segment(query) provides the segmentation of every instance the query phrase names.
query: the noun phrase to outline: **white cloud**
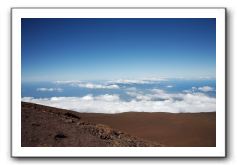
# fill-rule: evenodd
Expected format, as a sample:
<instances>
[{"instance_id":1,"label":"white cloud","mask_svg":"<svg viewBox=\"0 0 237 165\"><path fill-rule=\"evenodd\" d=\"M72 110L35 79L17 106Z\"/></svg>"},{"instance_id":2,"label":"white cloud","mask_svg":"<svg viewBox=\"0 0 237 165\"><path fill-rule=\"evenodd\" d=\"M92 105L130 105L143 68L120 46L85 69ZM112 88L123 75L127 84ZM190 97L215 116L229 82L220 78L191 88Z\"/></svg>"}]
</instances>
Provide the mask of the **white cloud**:
<instances>
[{"instance_id":1,"label":"white cloud","mask_svg":"<svg viewBox=\"0 0 237 165\"><path fill-rule=\"evenodd\" d=\"M120 79L112 81L108 81L108 83L113 84L151 84L156 83L162 81L166 81L166 79L164 78L147 78L143 79Z\"/></svg>"},{"instance_id":2,"label":"white cloud","mask_svg":"<svg viewBox=\"0 0 237 165\"><path fill-rule=\"evenodd\" d=\"M103 95L97 96L95 98L96 100L105 101L111 102L115 101L119 101L120 99L121 98L117 95L112 95L107 94Z\"/></svg>"},{"instance_id":3,"label":"white cloud","mask_svg":"<svg viewBox=\"0 0 237 165\"><path fill-rule=\"evenodd\" d=\"M54 83L59 84L70 85L70 86L83 88L96 89L119 89L119 86L115 84L97 84L89 82L75 81L57 81Z\"/></svg>"},{"instance_id":4,"label":"white cloud","mask_svg":"<svg viewBox=\"0 0 237 165\"><path fill-rule=\"evenodd\" d=\"M210 112L214 112L216 109L216 99L208 96L202 93L187 93L169 94L162 90L158 89L154 89L150 93L146 94L139 92L130 91L129 95L135 97L130 101L125 101L120 98L119 95L111 95L107 94L98 96L88 95L81 97L62 97L42 98L38 98L26 97L22 98L22 101L31 102L39 104L61 108L72 110L80 112L108 113L119 113L132 111L139 112L159 112L182 113Z\"/></svg>"},{"instance_id":5,"label":"white cloud","mask_svg":"<svg viewBox=\"0 0 237 165\"><path fill-rule=\"evenodd\" d=\"M200 87L197 89L203 92L207 92L214 91L214 89L212 87L208 86L202 86L204 87Z\"/></svg>"},{"instance_id":6,"label":"white cloud","mask_svg":"<svg viewBox=\"0 0 237 165\"><path fill-rule=\"evenodd\" d=\"M173 86L172 85L168 85L165 87L169 88L173 88Z\"/></svg>"},{"instance_id":7,"label":"white cloud","mask_svg":"<svg viewBox=\"0 0 237 165\"><path fill-rule=\"evenodd\" d=\"M189 90L183 90L184 93L191 93L193 91Z\"/></svg>"},{"instance_id":8,"label":"white cloud","mask_svg":"<svg viewBox=\"0 0 237 165\"><path fill-rule=\"evenodd\" d=\"M86 101L93 100L94 100L93 95L87 95L81 98L81 99Z\"/></svg>"},{"instance_id":9,"label":"white cloud","mask_svg":"<svg viewBox=\"0 0 237 165\"><path fill-rule=\"evenodd\" d=\"M109 83L120 84L149 84L152 82L145 80L137 80L123 79L118 79L120 80L110 81L109 82Z\"/></svg>"},{"instance_id":10,"label":"white cloud","mask_svg":"<svg viewBox=\"0 0 237 165\"><path fill-rule=\"evenodd\" d=\"M81 81L75 80L70 80L68 81L56 81L53 83L60 84L68 84L77 83L81 83Z\"/></svg>"},{"instance_id":11,"label":"white cloud","mask_svg":"<svg viewBox=\"0 0 237 165\"><path fill-rule=\"evenodd\" d=\"M115 84L109 85L96 84L90 83L78 83L76 86L83 88L96 89L119 89L119 86Z\"/></svg>"},{"instance_id":12,"label":"white cloud","mask_svg":"<svg viewBox=\"0 0 237 165\"><path fill-rule=\"evenodd\" d=\"M58 92L62 92L64 90L61 88L37 88L36 91L45 92L54 92L54 91Z\"/></svg>"},{"instance_id":13,"label":"white cloud","mask_svg":"<svg viewBox=\"0 0 237 165\"><path fill-rule=\"evenodd\" d=\"M183 90L184 93L193 93L197 92L198 88L196 87L192 87L191 89L187 90Z\"/></svg>"},{"instance_id":14,"label":"white cloud","mask_svg":"<svg viewBox=\"0 0 237 165\"><path fill-rule=\"evenodd\" d=\"M202 86L204 87L200 87L196 88L198 87L193 87L189 90L183 90L184 93L194 93L199 91L204 92L208 92L215 91L213 87L207 86Z\"/></svg>"},{"instance_id":15,"label":"white cloud","mask_svg":"<svg viewBox=\"0 0 237 165\"><path fill-rule=\"evenodd\" d=\"M112 81L107 81L103 83L98 83L86 82L74 80L68 81L56 81L53 83L64 85L69 85L75 87L87 88L92 89L120 89L119 84L152 84L157 83L163 81L167 81L167 79L163 78L156 78L152 77L154 78L135 79L120 79ZM173 86L168 86L166 87L170 88Z\"/></svg>"},{"instance_id":16,"label":"white cloud","mask_svg":"<svg viewBox=\"0 0 237 165\"><path fill-rule=\"evenodd\" d=\"M150 100L153 98L151 96L143 94L144 93L133 91L130 91L126 92L126 94L132 97L138 101L143 101L141 100L146 101Z\"/></svg>"}]
</instances>

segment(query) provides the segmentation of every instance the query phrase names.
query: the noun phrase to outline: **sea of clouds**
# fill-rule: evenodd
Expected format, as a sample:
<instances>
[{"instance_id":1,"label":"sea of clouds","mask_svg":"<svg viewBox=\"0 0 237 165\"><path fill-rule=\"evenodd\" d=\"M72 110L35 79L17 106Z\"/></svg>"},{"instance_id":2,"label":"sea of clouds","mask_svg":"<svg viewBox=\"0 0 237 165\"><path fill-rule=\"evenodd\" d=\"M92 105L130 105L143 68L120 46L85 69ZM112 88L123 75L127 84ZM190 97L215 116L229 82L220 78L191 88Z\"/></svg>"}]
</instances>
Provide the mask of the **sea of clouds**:
<instances>
[{"instance_id":1,"label":"sea of clouds","mask_svg":"<svg viewBox=\"0 0 237 165\"><path fill-rule=\"evenodd\" d=\"M193 87L192 89L177 93L169 93L162 89L155 88L145 92L132 87L127 88L126 94L132 99L130 101L122 99L119 94L105 94L96 96L92 94L88 94L84 96L80 97L55 97L45 98L23 97L22 101L35 103L54 107L72 110L79 112L98 113L118 113L134 111L135 112L158 112L181 113L187 113L210 112L216 112L216 98L208 96L206 93L207 92L215 90L209 86L205 86L201 87ZM127 84L140 83L142 84L147 83L151 83L151 81L132 81L128 80L120 81L110 82L106 84L98 84L79 82L81 81L73 82L70 81L66 82L57 82L55 83L66 84L71 85L76 87L96 89L118 89L120 83L129 83ZM58 88L47 89L42 88L38 91L58 91ZM172 86L167 86L168 88L172 88ZM59 91L64 89L59 88Z\"/></svg>"},{"instance_id":2,"label":"sea of clouds","mask_svg":"<svg viewBox=\"0 0 237 165\"><path fill-rule=\"evenodd\" d=\"M64 85L69 85L73 87L87 88L92 89L118 89L120 88L119 85L124 84L130 84L128 85L137 84L153 84L162 81L166 81L166 79L162 78L150 78L148 79L141 79L137 80L131 79L120 79L111 81L107 81L103 83L94 83L90 82L76 81L58 81L54 82L55 84Z\"/></svg>"}]
</instances>

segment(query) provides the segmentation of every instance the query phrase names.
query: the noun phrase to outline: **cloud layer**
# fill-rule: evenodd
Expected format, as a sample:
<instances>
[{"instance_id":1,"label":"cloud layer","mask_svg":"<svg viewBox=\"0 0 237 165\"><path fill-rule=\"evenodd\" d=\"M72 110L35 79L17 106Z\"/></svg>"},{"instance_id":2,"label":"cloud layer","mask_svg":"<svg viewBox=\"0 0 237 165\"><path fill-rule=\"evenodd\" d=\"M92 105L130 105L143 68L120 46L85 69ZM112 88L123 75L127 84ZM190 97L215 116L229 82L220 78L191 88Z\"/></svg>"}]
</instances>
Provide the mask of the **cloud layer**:
<instances>
[{"instance_id":1,"label":"cloud layer","mask_svg":"<svg viewBox=\"0 0 237 165\"><path fill-rule=\"evenodd\" d=\"M58 92L62 92L64 90L61 88L37 88L36 91L45 92L54 92L54 91Z\"/></svg>"},{"instance_id":2,"label":"cloud layer","mask_svg":"<svg viewBox=\"0 0 237 165\"><path fill-rule=\"evenodd\" d=\"M167 81L166 79L162 78L149 78L145 79L120 79L112 81L107 81L103 83L98 83L86 82L74 80L68 81L56 81L53 83L64 85L69 85L75 87L85 88L94 89L120 89L119 84L150 84L157 83L163 81ZM173 86L168 86L166 87L170 88Z\"/></svg>"},{"instance_id":3,"label":"cloud layer","mask_svg":"<svg viewBox=\"0 0 237 165\"><path fill-rule=\"evenodd\" d=\"M129 101L122 100L117 94L111 95L108 94L96 96L89 94L82 97L62 97L40 98L26 97L22 98L22 101L35 103L50 106L72 110L80 112L105 113L119 113L132 111L139 112L158 112L181 113L186 113L209 112L214 112L216 109L216 99L208 96L202 93L176 93L178 94L167 93L163 90L158 89L154 89L150 91L150 93L145 94L142 92L133 90L126 92L132 99Z\"/></svg>"},{"instance_id":4,"label":"cloud layer","mask_svg":"<svg viewBox=\"0 0 237 165\"><path fill-rule=\"evenodd\" d=\"M168 81L164 78L147 78L145 79L120 79L112 81L108 81L108 83L115 84L151 84L156 83L162 81Z\"/></svg>"},{"instance_id":5,"label":"cloud layer","mask_svg":"<svg viewBox=\"0 0 237 165\"><path fill-rule=\"evenodd\" d=\"M119 86L116 84L98 84L90 82L74 81L57 81L54 83L59 84L64 84L69 85L75 87L85 88L94 89L119 89Z\"/></svg>"},{"instance_id":6,"label":"cloud layer","mask_svg":"<svg viewBox=\"0 0 237 165\"><path fill-rule=\"evenodd\" d=\"M119 86L115 84L109 85L96 84L90 83L83 83L75 85L82 88L97 89L119 89Z\"/></svg>"}]
</instances>

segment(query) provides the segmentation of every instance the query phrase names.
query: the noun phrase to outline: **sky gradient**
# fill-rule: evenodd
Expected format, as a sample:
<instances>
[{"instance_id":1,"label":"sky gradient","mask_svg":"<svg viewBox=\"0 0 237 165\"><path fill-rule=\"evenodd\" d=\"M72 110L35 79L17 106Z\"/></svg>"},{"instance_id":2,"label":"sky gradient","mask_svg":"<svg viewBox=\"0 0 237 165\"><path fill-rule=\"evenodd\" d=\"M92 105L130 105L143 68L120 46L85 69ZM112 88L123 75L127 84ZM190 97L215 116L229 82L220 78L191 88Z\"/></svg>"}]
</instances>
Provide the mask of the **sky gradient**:
<instances>
[{"instance_id":1,"label":"sky gradient","mask_svg":"<svg viewBox=\"0 0 237 165\"><path fill-rule=\"evenodd\" d=\"M216 67L216 20L207 18L201 19L135 19L131 18L123 19L108 19L104 18L92 19L83 18L79 19L71 19L31 18L24 18L22 22L22 81L46 81L69 80L105 80L123 78L165 77L171 78L180 77L188 78L211 77L215 77Z\"/></svg>"}]
</instances>

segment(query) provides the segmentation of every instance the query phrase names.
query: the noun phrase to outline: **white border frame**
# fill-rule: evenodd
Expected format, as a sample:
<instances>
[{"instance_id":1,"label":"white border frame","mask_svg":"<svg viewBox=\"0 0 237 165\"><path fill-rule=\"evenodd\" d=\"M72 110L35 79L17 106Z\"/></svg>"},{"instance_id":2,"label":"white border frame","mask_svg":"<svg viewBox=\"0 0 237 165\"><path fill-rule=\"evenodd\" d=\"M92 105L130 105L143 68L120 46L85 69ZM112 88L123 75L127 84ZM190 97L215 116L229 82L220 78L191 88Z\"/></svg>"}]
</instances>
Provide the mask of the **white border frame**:
<instances>
[{"instance_id":1,"label":"white border frame","mask_svg":"<svg viewBox=\"0 0 237 165\"><path fill-rule=\"evenodd\" d=\"M12 121L12 157L226 157L226 134L225 130L226 122L226 112L225 99L226 99L225 68L225 8L12 8ZM216 147L21 147L21 18L216 18L216 74L216 101Z\"/></svg>"}]
</instances>

